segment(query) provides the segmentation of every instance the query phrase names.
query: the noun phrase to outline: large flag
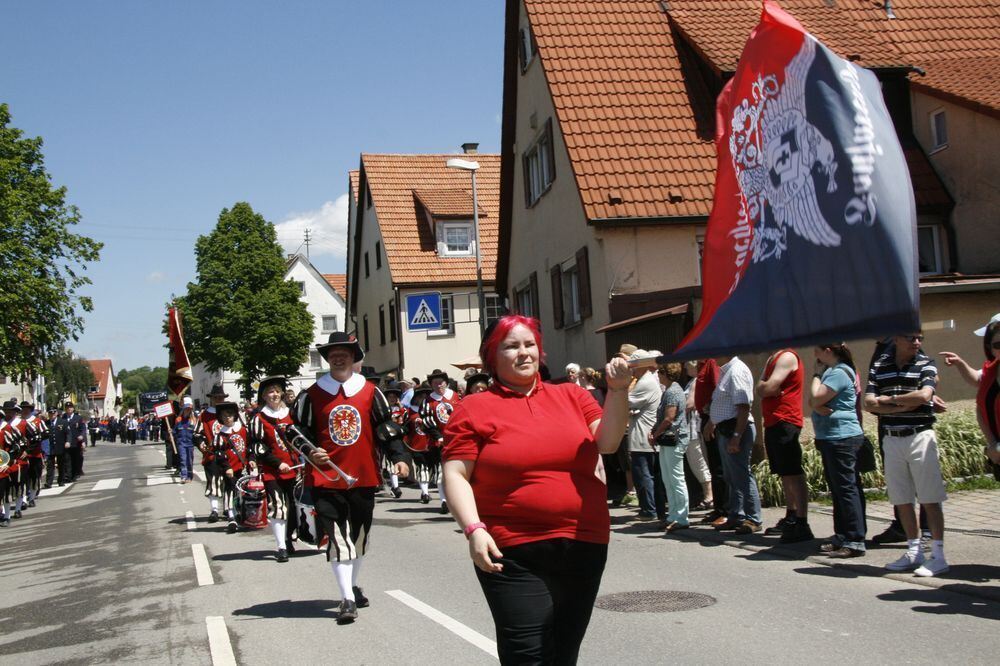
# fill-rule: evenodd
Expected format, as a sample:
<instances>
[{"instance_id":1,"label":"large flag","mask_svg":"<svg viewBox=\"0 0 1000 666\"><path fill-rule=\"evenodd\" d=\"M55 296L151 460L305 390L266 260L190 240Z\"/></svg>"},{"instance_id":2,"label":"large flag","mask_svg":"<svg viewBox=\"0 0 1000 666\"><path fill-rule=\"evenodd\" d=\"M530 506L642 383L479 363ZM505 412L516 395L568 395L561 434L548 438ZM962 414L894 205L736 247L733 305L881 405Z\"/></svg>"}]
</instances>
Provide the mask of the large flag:
<instances>
[{"instance_id":1,"label":"large flag","mask_svg":"<svg viewBox=\"0 0 1000 666\"><path fill-rule=\"evenodd\" d=\"M184 343L181 320L181 314L176 307L170 307L168 313L168 327L169 357L167 387L171 392L180 397L186 392L193 380L192 372Z\"/></svg>"},{"instance_id":2,"label":"large flag","mask_svg":"<svg viewBox=\"0 0 1000 666\"><path fill-rule=\"evenodd\" d=\"M872 73L836 56L782 9L767 0L759 23L747 42L735 74L722 91L717 102L717 170L713 208L707 228L703 262L703 308L698 321L671 356L679 358L709 357L880 336L915 330L919 325L915 203L905 158L881 94L879 81Z\"/></svg>"}]
</instances>

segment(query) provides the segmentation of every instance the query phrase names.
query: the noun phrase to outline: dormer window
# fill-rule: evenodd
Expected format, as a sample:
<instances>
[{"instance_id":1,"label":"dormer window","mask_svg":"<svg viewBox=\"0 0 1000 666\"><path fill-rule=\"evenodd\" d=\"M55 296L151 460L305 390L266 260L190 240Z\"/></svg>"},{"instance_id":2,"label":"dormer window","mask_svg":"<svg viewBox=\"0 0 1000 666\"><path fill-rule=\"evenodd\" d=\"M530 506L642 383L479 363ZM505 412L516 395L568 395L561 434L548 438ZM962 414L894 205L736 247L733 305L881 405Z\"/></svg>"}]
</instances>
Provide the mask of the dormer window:
<instances>
[{"instance_id":1,"label":"dormer window","mask_svg":"<svg viewBox=\"0 0 1000 666\"><path fill-rule=\"evenodd\" d=\"M437 229L437 238L438 254L445 257L464 256L473 256L475 249L473 226L472 220L456 220L452 221L438 221L436 225Z\"/></svg>"}]
</instances>

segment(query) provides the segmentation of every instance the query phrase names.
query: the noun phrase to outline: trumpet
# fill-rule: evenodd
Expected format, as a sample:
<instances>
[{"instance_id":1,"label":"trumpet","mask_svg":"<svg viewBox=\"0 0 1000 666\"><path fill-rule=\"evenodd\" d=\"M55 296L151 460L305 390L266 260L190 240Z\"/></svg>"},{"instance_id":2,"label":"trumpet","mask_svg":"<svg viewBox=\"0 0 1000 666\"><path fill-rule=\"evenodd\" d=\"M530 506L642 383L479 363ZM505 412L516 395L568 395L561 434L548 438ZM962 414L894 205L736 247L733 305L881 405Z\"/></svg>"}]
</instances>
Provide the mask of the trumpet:
<instances>
[{"instance_id":1,"label":"trumpet","mask_svg":"<svg viewBox=\"0 0 1000 666\"><path fill-rule=\"evenodd\" d=\"M288 446L301 456L327 480L333 482L340 480L344 481L349 488L356 484L358 479L348 474L331 460L327 460L327 466L336 473L336 478L332 478L310 459L310 453L322 450L310 441L296 425L287 425L279 431Z\"/></svg>"}]
</instances>

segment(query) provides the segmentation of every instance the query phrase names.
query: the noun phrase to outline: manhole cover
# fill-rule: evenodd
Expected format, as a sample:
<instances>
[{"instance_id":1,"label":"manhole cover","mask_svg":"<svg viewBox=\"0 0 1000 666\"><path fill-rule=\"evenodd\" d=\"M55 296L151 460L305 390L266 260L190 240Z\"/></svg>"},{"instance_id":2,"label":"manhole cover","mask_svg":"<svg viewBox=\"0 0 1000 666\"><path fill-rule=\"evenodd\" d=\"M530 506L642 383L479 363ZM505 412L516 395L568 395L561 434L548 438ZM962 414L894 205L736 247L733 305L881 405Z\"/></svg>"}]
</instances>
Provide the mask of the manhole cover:
<instances>
[{"instance_id":1,"label":"manhole cover","mask_svg":"<svg viewBox=\"0 0 1000 666\"><path fill-rule=\"evenodd\" d=\"M692 610L709 606L716 603L716 599L708 595L690 592L678 591L634 591L611 594L600 597L596 600L595 607L606 610L620 612L643 613L656 613Z\"/></svg>"}]
</instances>

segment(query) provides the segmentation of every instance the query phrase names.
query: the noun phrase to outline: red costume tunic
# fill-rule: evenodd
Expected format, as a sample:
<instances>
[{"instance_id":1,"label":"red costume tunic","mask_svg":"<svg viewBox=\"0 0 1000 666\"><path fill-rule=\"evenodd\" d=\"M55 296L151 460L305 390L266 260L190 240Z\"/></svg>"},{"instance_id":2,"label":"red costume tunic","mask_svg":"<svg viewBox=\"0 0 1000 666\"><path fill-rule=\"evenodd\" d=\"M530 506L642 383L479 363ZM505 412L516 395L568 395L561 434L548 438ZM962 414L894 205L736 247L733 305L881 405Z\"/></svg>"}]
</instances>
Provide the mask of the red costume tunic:
<instances>
[{"instance_id":1,"label":"red costume tunic","mask_svg":"<svg viewBox=\"0 0 1000 666\"><path fill-rule=\"evenodd\" d=\"M27 454L28 436L28 422L19 416L17 416L9 422L11 429L18 434L12 436L22 449L16 459L12 458L10 466L12 473L27 468L29 464Z\"/></svg>"},{"instance_id":2,"label":"red costume tunic","mask_svg":"<svg viewBox=\"0 0 1000 666\"><path fill-rule=\"evenodd\" d=\"M213 451L221 452L225 455L227 467L233 470L236 476L244 469L248 449L247 442L248 434L242 423L237 422L230 428L220 427L213 443Z\"/></svg>"},{"instance_id":3,"label":"red costume tunic","mask_svg":"<svg viewBox=\"0 0 1000 666\"><path fill-rule=\"evenodd\" d=\"M528 395L517 393L496 382L487 391L468 396L457 406L445 430L444 460L467 460L476 462L470 481L480 517L500 548L546 539L565 538L600 544L609 543L610 524L605 484L594 473L600 455L590 425L602 417L602 409L587 391L575 384L546 384L539 381Z\"/></svg>"},{"instance_id":4,"label":"red costume tunic","mask_svg":"<svg viewBox=\"0 0 1000 666\"><path fill-rule=\"evenodd\" d=\"M409 417L409 435L404 441L405 445L412 451L418 453L426 452L430 446L430 439L423 425L422 420L418 412L410 410Z\"/></svg>"},{"instance_id":5,"label":"red costume tunic","mask_svg":"<svg viewBox=\"0 0 1000 666\"><path fill-rule=\"evenodd\" d=\"M215 437L221 429L221 424L213 407L208 407L200 414L198 423L195 429L195 435L203 438L206 449L202 451L203 455L201 464L206 465L210 463L214 460L214 456L211 450Z\"/></svg>"},{"instance_id":6,"label":"red costume tunic","mask_svg":"<svg viewBox=\"0 0 1000 666\"><path fill-rule=\"evenodd\" d=\"M286 407L276 412L271 411L269 407L264 407L256 415L251 423L251 436L253 440L262 443L264 451L263 455L258 455L257 459L264 481L295 479L298 470L291 469L281 473L278 468L282 462L291 468L297 464L292 452L286 447L284 436L279 436L277 429L294 423L290 410Z\"/></svg>"},{"instance_id":7,"label":"red costume tunic","mask_svg":"<svg viewBox=\"0 0 1000 666\"><path fill-rule=\"evenodd\" d=\"M17 441L17 436L16 432L11 426L9 422L3 421L0 424L0 447L9 453L11 453L13 443ZM0 472L0 479L7 478L17 470L17 462L12 453L11 458L8 468Z\"/></svg>"},{"instance_id":8,"label":"red costume tunic","mask_svg":"<svg viewBox=\"0 0 1000 666\"><path fill-rule=\"evenodd\" d=\"M32 415L26 420L29 433L29 438L34 442L39 442L33 448L29 447L28 458L43 459L44 455L40 442L48 435L48 428L44 421L36 415Z\"/></svg>"},{"instance_id":9,"label":"red costume tunic","mask_svg":"<svg viewBox=\"0 0 1000 666\"><path fill-rule=\"evenodd\" d=\"M454 410L460 401L460 396L450 388L446 388L443 394L439 394L435 392L430 393L426 399L429 409L432 410L435 419L439 425L440 438L430 442L430 446L441 446L443 443L443 432L445 427L449 421Z\"/></svg>"}]
</instances>

